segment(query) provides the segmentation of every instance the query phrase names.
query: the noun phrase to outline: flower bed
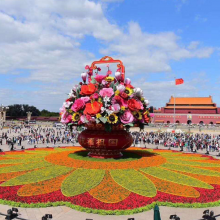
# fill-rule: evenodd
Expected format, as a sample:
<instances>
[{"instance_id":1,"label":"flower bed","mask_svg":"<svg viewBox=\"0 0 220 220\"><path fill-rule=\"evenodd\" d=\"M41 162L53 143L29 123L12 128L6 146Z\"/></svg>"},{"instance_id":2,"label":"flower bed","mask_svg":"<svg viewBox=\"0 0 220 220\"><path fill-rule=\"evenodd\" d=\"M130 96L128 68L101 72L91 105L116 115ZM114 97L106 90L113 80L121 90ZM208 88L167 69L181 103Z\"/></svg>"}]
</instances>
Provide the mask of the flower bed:
<instances>
[{"instance_id":1,"label":"flower bed","mask_svg":"<svg viewBox=\"0 0 220 220\"><path fill-rule=\"evenodd\" d=\"M152 150L133 148L126 151L124 160L115 160L111 159L103 160L88 159L83 152L83 149L79 147L69 147L65 148L58 148L51 150L46 149L20 152L11 154L10 151L0 155L1 166L0 167L0 203L26 207L40 207L62 205L66 205L78 210L102 214L129 214L149 210L156 203L160 205L166 205L180 207L199 207L216 206L220 205L220 161L208 156L186 154L174 151L158 150ZM131 154L138 155L132 158ZM33 157L35 162L30 162Z\"/></svg>"}]
</instances>

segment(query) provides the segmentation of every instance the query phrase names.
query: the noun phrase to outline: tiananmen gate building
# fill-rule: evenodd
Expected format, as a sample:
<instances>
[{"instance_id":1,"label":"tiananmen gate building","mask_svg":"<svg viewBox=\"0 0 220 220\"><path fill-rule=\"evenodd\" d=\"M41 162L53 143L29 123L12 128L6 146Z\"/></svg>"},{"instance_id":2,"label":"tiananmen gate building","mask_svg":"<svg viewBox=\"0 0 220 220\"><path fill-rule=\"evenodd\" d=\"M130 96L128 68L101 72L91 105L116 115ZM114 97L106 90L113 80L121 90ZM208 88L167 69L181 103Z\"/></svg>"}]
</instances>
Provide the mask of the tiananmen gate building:
<instances>
[{"instance_id":1,"label":"tiananmen gate building","mask_svg":"<svg viewBox=\"0 0 220 220\"><path fill-rule=\"evenodd\" d=\"M174 105L175 107L175 123L188 124L220 124L220 110L213 101L211 96L207 97L175 97L175 99L172 95L168 103L166 103L166 106L161 108L161 109L155 111L155 115L153 121L155 123L174 123Z\"/></svg>"}]
</instances>

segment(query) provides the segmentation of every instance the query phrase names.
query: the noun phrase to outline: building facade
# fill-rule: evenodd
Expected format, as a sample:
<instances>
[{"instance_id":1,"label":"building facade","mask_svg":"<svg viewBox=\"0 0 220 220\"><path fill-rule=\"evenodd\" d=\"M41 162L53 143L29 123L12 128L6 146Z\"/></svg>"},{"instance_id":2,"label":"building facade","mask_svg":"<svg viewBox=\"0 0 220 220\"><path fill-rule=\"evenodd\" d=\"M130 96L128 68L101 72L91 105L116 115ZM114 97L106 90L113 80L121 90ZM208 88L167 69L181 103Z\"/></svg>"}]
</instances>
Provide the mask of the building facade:
<instances>
[{"instance_id":1,"label":"building facade","mask_svg":"<svg viewBox=\"0 0 220 220\"><path fill-rule=\"evenodd\" d=\"M165 123L169 124L170 123L193 124L220 124L220 110L212 100L212 96L206 97L177 97L175 98L171 96L171 97L168 103L166 103L166 106L161 108L160 110L156 110L155 113L154 120L153 118L154 123ZM175 116L174 114L175 111Z\"/></svg>"}]
</instances>

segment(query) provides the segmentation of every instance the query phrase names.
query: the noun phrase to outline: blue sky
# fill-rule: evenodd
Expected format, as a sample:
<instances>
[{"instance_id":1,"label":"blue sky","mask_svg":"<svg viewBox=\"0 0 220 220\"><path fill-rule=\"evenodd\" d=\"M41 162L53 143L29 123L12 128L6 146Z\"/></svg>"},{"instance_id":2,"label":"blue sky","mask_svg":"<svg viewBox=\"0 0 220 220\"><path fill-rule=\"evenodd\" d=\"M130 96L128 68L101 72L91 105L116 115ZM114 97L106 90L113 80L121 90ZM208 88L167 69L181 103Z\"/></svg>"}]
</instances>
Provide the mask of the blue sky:
<instances>
[{"instance_id":1,"label":"blue sky","mask_svg":"<svg viewBox=\"0 0 220 220\"><path fill-rule=\"evenodd\" d=\"M76 0L51 1L35 0L31 1L25 0L18 1L14 0L0 0L0 44L1 48L0 55L0 99L2 104L8 105L17 103L34 105L40 109L47 109L53 111L58 111L69 91L80 79L80 73L84 71L84 66L107 55L123 61L126 68L126 76L132 79L133 84L143 89L145 96L153 106L158 107L165 105L171 95L180 96L213 96L213 100L220 107L220 76L219 72L220 66L220 40L219 35L220 1L196 0L192 1L186 0L104 0L100 1ZM185 83L179 86L174 86L174 77L183 78Z\"/></svg>"}]
</instances>

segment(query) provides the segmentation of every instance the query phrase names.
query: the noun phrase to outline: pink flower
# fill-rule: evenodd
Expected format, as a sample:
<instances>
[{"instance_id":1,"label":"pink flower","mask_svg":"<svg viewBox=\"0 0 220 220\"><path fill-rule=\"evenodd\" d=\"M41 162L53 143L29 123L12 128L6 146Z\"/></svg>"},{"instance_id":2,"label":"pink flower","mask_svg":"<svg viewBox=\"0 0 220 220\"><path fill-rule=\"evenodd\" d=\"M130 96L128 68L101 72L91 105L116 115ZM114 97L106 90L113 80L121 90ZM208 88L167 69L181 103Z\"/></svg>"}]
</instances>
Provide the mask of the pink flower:
<instances>
[{"instance_id":1,"label":"pink flower","mask_svg":"<svg viewBox=\"0 0 220 220\"><path fill-rule=\"evenodd\" d=\"M80 120L82 123L86 123L88 121L86 115L82 115L80 118Z\"/></svg>"},{"instance_id":2,"label":"pink flower","mask_svg":"<svg viewBox=\"0 0 220 220\"><path fill-rule=\"evenodd\" d=\"M81 73L81 77L82 77L84 84L86 82L87 74L88 73Z\"/></svg>"},{"instance_id":3,"label":"pink flower","mask_svg":"<svg viewBox=\"0 0 220 220\"><path fill-rule=\"evenodd\" d=\"M91 95L90 98L91 99L98 99L99 97L100 96L96 93L95 93Z\"/></svg>"},{"instance_id":4,"label":"pink flower","mask_svg":"<svg viewBox=\"0 0 220 220\"><path fill-rule=\"evenodd\" d=\"M128 85L131 83L131 80L128 78L125 79L125 84Z\"/></svg>"},{"instance_id":5,"label":"pink flower","mask_svg":"<svg viewBox=\"0 0 220 220\"><path fill-rule=\"evenodd\" d=\"M142 111L144 108L142 102L138 100L139 105L140 103L141 109Z\"/></svg>"},{"instance_id":6,"label":"pink flower","mask_svg":"<svg viewBox=\"0 0 220 220\"><path fill-rule=\"evenodd\" d=\"M89 69L90 68L88 64L87 66L86 64L85 69Z\"/></svg>"},{"instance_id":7,"label":"pink flower","mask_svg":"<svg viewBox=\"0 0 220 220\"><path fill-rule=\"evenodd\" d=\"M65 114L66 113L66 109L64 105L59 109L60 111L60 113Z\"/></svg>"},{"instance_id":8,"label":"pink flower","mask_svg":"<svg viewBox=\"0 0 220 220\"><path fill-rule=\"evenodd\" d=\"M73 112L78 112L80 110L84 108L85 104L85 102L80 98L76 100L75 101L71 107L71 110L75 111Z\"/></svg>"},{"instance_id":9,"label":"pink flower","mask_svg":"<svg viewBox=\"0 0 220 220\"><path fill-rule=\"evenodd\" d=\"M106 76L101 75L97 75L96 74L95 79L98 83L102 83L102 80L104 80Z\"/></svg>"},{"instance_id":10,"label":"pink flower","mask_svg":"<svg viewBox=\"0 0 220 220\"><path fill-rule=\"evenodd\" d=\"M117 87L117 91L118 89L120 93L125 91L125 86L121 84L120 83Z\"/></svg>"},{"instance_id":11,"label":"pink flower","mask_svg":"<svg viewBox=\"0 0 220 220\"><path fill-rule=\"evenodd\" d=\"M121 79L121 72L115 72L115 77L119 82Z\"/></svg>"},{"instance_id":12,"label":"pink flower","mask_svg":"<svg viewBox=\"0 0 220 220\"><path fill-rule=\"evenodd\" d=\"M121 122L125 124L128 124L133 122L134 118L131 112L129 111L131 110L126 110L122 116L120 118Z\"/></svg>"},{"instance_id":13,"label":"pink flower","mask_svg":"<svg viewBox=\"0 0 220 220\"><path fill-rule=\"evenodd\" d=\"M81 98L86 104L89 100L90 102L90 97L86 96L85 97L81 97Z\"/></svg>"},{"instance_id":14,"label":"pink flower","mask_svg":"<svg viewBox=\"0 0 220 220\"><path fill-rule=\"evenodd\" d=\"M109 83L105 80L102 80L102 85L104 85L104 86L108 84Z\"/></svg>"},{"instance_id":15,"label":"pink flower","mask_svg":"<svg viewBox=\"0 0 220 220\"><path fill-rule=\"evenodd\" d=\"M111 69L110 71L109 69L107 72L107 75L111 75L112 73Z\"/></svg>"},{"instance_id":16,"label":"pink flower","mask_svg":"<svg viewBox=\"0 0 220 220\"><path fill-rule=\"evenodd\" d=\"M66 113L62 115L61 118L61 123L66 123L66 124L71 122L72 120L72 115Z\"/></svg>"},{"instance_id":17,"label":"pink flower","mask_svg":"<svg viewBox=\"0 0 220 220\"><path fill-rule=\"evenodd\" d=\"M119 104L121 106L128 107L128 101L124 99L119 96L115 96L114 98L113 96L112 103L113 104Z\"/></svg>"},{"instance_id":18,"label":"pink flower","mask_svg":"<svg viewBox=\"0 0 220 220\"><path fill-rule=\"evenodd\" d=\"M114 93L114 92L112 88L104 88L100 90L99 94L103 97L111 97Z\"/></svg>"},{"instance_id":19,"label":"pink flower","mask_svg":"<svg viewBox=\"0 0 220 220\"><path fill-rule=\"evenodd\" d=\"M118 104L114 104L111 106L111 110L114 112L112 113L118 113L120 110L120 105Z\"/></svg>"}]
</instances>

